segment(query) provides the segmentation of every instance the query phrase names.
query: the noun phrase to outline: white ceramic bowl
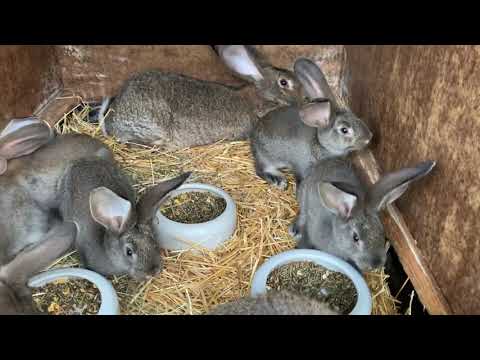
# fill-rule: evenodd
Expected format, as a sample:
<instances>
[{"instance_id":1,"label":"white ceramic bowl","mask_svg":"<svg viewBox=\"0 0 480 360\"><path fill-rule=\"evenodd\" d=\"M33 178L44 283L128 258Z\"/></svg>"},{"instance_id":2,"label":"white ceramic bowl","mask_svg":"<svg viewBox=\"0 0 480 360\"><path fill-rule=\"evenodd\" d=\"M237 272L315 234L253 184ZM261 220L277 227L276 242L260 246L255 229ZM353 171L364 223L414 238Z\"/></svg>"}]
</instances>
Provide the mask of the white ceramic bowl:
<instances>
[{"instance_id":1,"label":"white ceramic bowl","mask_svg":"<svg viewBox=\"0 0 480 360\"><path fill-rule=\"evenodd\" d=\"M158 210L152 224L154 235L157 241L162 248L170 250L185 250L199 248L197 247L213 250L226 241L232 236L236 228L237 222L237 214L236 205L232 198L224 191L211 185L195 183L186 183L168 194L162 202L162 204L168 199L177 196L182 193L189 192L207 191L223 198L226 202L226 207L223 213L214 219L204 223L194 224L185 224L176 222L171 220L166 217Z\"/></svg>"},{"instance_id":2,"label":"white ceramic bowl","mask_svg":"<svg viewBox=\"0 0 480 360\"><path fill-rule=\"evenodd\" d=\"M340 258L324 252L316 250L311 250L297 249L284 252L270 258L259 267L253 277L251 289L251 295L254 296L265 294L267 291L266 285L269 274L276 268L292 262L311 261L332 271L339 272L345 275L351 279L357 291L357 303L349 315L370 315L372 310L372 300L370 291L366 282L361 274L349 264Z\"/></svg>"},{"instance_id":3,"label":"white ceramic bowl","mask_svg":"<svg viewBox=\"0 0 480 360\"><path fill-rule=\"evenodd\" d=\"M28 282L28 286L32 288L37 288L60 279L84 279L94 284L100 292L101 304L97 315L118 315L120 311L118 299L116 292L111 283L105 278L99 274L89 270L80 268L62 268L58 269L46 271L32 277Z\"/></svg>"}]
</instances>

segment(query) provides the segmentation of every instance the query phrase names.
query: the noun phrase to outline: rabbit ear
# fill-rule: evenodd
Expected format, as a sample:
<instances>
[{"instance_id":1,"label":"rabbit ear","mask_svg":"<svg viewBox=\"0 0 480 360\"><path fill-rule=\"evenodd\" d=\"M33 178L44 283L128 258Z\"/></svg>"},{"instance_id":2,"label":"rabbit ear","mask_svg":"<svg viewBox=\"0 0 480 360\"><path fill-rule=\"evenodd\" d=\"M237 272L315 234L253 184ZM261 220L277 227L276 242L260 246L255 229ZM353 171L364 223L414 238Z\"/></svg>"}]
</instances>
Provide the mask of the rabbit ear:
<instances>
[{"instance_id":1,"label":"rabbit ear","mask_svg":"<svg viewBox=\"0 0 480 360\"><path fill-rule=\"evenodd\" d=\"M263 80L263 76L261 72L261 67L254 57L251 51L244 45L216 45L215 47L219 55L228 68L233 71L238 75L244 78L247 78L256 82Z\"/></svg>"},{"instance_id":2,"label":"rabbit ear","mask_svg":"<svg viewBox=\"0 0 480 360\"><path fill-rule=\"evenodd\" d=\"M414 181L426 176L435 167L436 163L435 161L425 161L412 168L407 168L394 172L388 174L381 178L378 182L374 184L369 194L368 203L369 207L379 211L396 200L407 190L409 185Z\"/></svg>"},{"instance_id":3,"label":"rabbit ear","mask_svg":"<svg viewBox=\"0 0 480 360\"><path fill-rule=\"evenodd\" d=\"M20 129L27 126L35 124L43 123L42 121L34 117L28 117L26 118L16 119L12 119L2 131L0 134L0 137L3 137Z\"/></svg>"},{"instance_id":4,"label":"rabbit ear","mask_svg":"<svg viewBox=\"0 0 480 360\"><path fill-rule=\"evenodd\" d=\"M325 128L331 125L331 115L332 111L331 102L327 99L323 99L305 105L300 108L299 113L301 119L307 126L321 128Z\"/></svg>"},{"instance_id":5,"label":"rabbit ear","mask_svg":"<svg viewBox=\"0 0 480 360\"><path fill-rule=\"evenodd\" d=\"M105 227L109 231L117 235L121 234L126 230L126 226L131 215L132 205L129 201L124 199L105 187L100 187L91 191L89 199L90 205L90 211L92 216L95 221Z\"/></svg>"},{"instance_id":6,"label":"rabbit ear","mask_svg":"<svg viewBox=\"0 0 480 360\"><path fill-rule=\"evenodd\" d=\"M7 169L7 160L1 157L0 158L0 175L2 175Z\"/></svg>"},{"instance_id":7,"label":"rabbit ear","mask_svg":"<svg viewBox=\"0 0 480 360\"><path fill-rule=\"evenodd\" d=\"M53 132L51 128L47 123L32 117L31 118L19 119L15 119L11 120L5 129L0 134L0 157L7 160L29 154L33 152L43 145L49 142L53 136Z\"/></svg>"},{"instance_id":8,"label":"rabbit ear","mask_svg":"<svg viewBox=\"0 0 480 360\"><path fill-rule=\"evenodd\" d=\"M294 65L294 71L306 94L311 99L316 99L320 98L329 99L336 109L337 105L333 93L321 69L311 60L304 58L299 58Z\"/></svg>"},{"instance_id":9,"label":"rabbit ear","mask_svg":"<svg viewBox=\"0 0 480 360\"><path fill-rule=\"evenodd\" d=\"M177 177L160 183L156 185L149 188L143 195L139 201L137 205L137 209L138 219L139 223L148 224L152 220L159 205L162 199L170 192L174 190L183 184L188 178L191 174L191 172L187 172Z\"/></svg>"},{"instance_id":10,"label":"rabbit ear","mask_svg":"<svg viewBox=\"0 0 480 360\"><path fill-rule=\"evenodd\" d=\"M337 187L330 183L323 182L318 184L318 188L320 196L325 206L331 211L335 214L342 217L346 219L350 218L352 211L355 206L357 202L357 196L341 190Z\"/></svg>"},{"instance_id":11,"label":"rabbit ear","mask_svg":"<svg viewBox=\"0 0 480 360\"><path fill-rule=\"evenodd\" d=\"M5 279L7 284L25 286L29 278L46 268L58 258L67 252L72 246L76 236L76 226L72 223L63 223L52 228L46 235L44 240L37 244L24 248L11 262L0 268L0 278Z\"/></svg>"}]
</instances>

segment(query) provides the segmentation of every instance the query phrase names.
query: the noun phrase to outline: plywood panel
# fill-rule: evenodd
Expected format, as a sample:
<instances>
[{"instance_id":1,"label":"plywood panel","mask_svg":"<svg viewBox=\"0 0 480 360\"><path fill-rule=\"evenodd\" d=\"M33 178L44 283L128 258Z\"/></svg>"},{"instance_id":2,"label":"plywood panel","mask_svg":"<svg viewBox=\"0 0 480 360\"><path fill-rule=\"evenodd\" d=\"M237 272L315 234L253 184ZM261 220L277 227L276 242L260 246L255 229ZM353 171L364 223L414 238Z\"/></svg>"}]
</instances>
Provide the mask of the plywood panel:
<instances>
[{"instance_id":1,"label":"plywood panel","mask_svg":"<svg viewBox=\"0 0 480 360\"><path fill-rule=\"evenodd\" d=\"M17 117L22 117L31 115L40 105L44 104L52 93L57 89L61 87L60 75L56 66L55 52L53 46L42 46L4 45L0 47L0 82L2 85L2 93L0 97L0 127L3 127L10 118Z\"/></svg>"},{"instance_id":2,"label":"plywood panel","mask_svg":"<svg viewBox=\"0 0 480 360\"><path fill-rule=\"evenodd\" d=\"M199 79L219 82L232 85L241 84L220 61L210 45L127 45L94 46L90 45L65 45L56 47L66 91L71 90L86 100L97 100L103 96L116 94L124 81L133 74L149 69L155 69L187 75ZM301 56L307 56L317 61L325 70L329 81L336 87L340 73L343 47L339 46L273 45L256 45L260 53L264 55L274 66L292 68L294 60Z\"/></svg>"},{"instance_id":3,"label":"plywood panel","mask_svg":"<svg viewBox=\"0 0 480 360\"><path fill-rule=\"evenodd\" d=\"M57 51L61 70L66 90L70 89L86 100L95 100L107 95L111 96L117 92L125 80L133 74L150 69L157 69L168 72L178 73L205 80L224 82L232 84L239 84L238 80L234 79L228 71L220 62L212 48L207 45L112 45L103 46L83 45L66 45L57 47Z\"/></svg>"},{"instance_id":4,"label":"plywood panel","mask_svg":"<svg viewBox=\"0 0 480 360\"><path fill-rule=\"evenodd\" d=\"M438 160L438 166L431 176L414 186L396 204L403 215L422 257L454 312L460 314L480 314L480 284L478 280L480 251L480 178L478 174L480 125L479 111L480 103L480 46L346 46L349 75L350 102L354 111L365 118L376 133L372 151L385 172L427 159Z\"/></svg>"}]
</instances>

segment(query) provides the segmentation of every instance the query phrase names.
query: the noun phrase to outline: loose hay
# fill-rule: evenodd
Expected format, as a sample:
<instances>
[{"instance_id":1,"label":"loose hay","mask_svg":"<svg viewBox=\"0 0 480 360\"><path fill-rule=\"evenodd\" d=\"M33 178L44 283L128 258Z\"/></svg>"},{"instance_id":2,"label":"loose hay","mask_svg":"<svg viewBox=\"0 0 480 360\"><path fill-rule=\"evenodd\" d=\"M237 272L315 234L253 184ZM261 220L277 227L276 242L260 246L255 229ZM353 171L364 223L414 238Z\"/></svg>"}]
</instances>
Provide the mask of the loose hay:
<instances>
[{"instance_id":1,"label":"loose hay","mask_svg":"<svg viewBox=\"0 0 480 360\"><path fill-rule=\"evenodd\" d=\"M130 144L125 145L103 136L99 127L86 121L90 109L82 104L65 115L56 127L57 131L64 133L83 133L100 139L112 149L119 163L135 182L135 189L141 194L148 186L187 171L194 171L189 182L201 182L220 187L229 193L238 205L238 226L233 238L217 251L202 250L201 254L193 254L187 251L175 252L165 252L165 269L159 276L145 283L138 283L126 277L114 278L113 283L120 297L121 313L126 314L202 314L220 304L248 295L251 279L258 266L271 256L293 248L295 244L286 229L297 213L297 204L294 196L295 184L290 175L288 191L277 190L256 176L248 142L221 142L211 145L170 152L164 152L157 148ZM397 314L396 301L391 295L386 282L387 276L382 271L365 275L373 296L373 314ZM78 266L78 259L72 254L59 261L54 267Z\"/></svg>"}]
</instances>

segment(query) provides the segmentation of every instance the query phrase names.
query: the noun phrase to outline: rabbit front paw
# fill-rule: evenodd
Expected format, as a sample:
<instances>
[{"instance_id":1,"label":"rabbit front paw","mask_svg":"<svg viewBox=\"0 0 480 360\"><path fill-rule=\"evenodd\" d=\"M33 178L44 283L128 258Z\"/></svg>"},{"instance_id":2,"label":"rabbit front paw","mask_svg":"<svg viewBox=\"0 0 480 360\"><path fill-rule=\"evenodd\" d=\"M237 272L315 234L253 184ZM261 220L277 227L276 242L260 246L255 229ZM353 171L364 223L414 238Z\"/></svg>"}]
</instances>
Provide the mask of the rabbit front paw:
<instances>
[{"instance_id":1,"label":"rabbit front paw","mask_svg":"<svg viewBox=\"0 0 480 360\"><path fill-rule=\"evenodd\" d=\"M299 227L298 227L296 222L293 223L288 226L288 231L289 235L293 237L297 242L300 241L301 237L301 233Z\"/></svg>"},{"instance_id":2,"label":"rabbit front paw","mask_svg":"<svg viewBox=\"0 0 480 360\"><path fill-rule=\"evenodd\" d=\"M265 174L264 178L267 182L276 187L280 190L286 190L288 183L286 179L284 177L271 174Z\"/></svg>"}]
</instances>

